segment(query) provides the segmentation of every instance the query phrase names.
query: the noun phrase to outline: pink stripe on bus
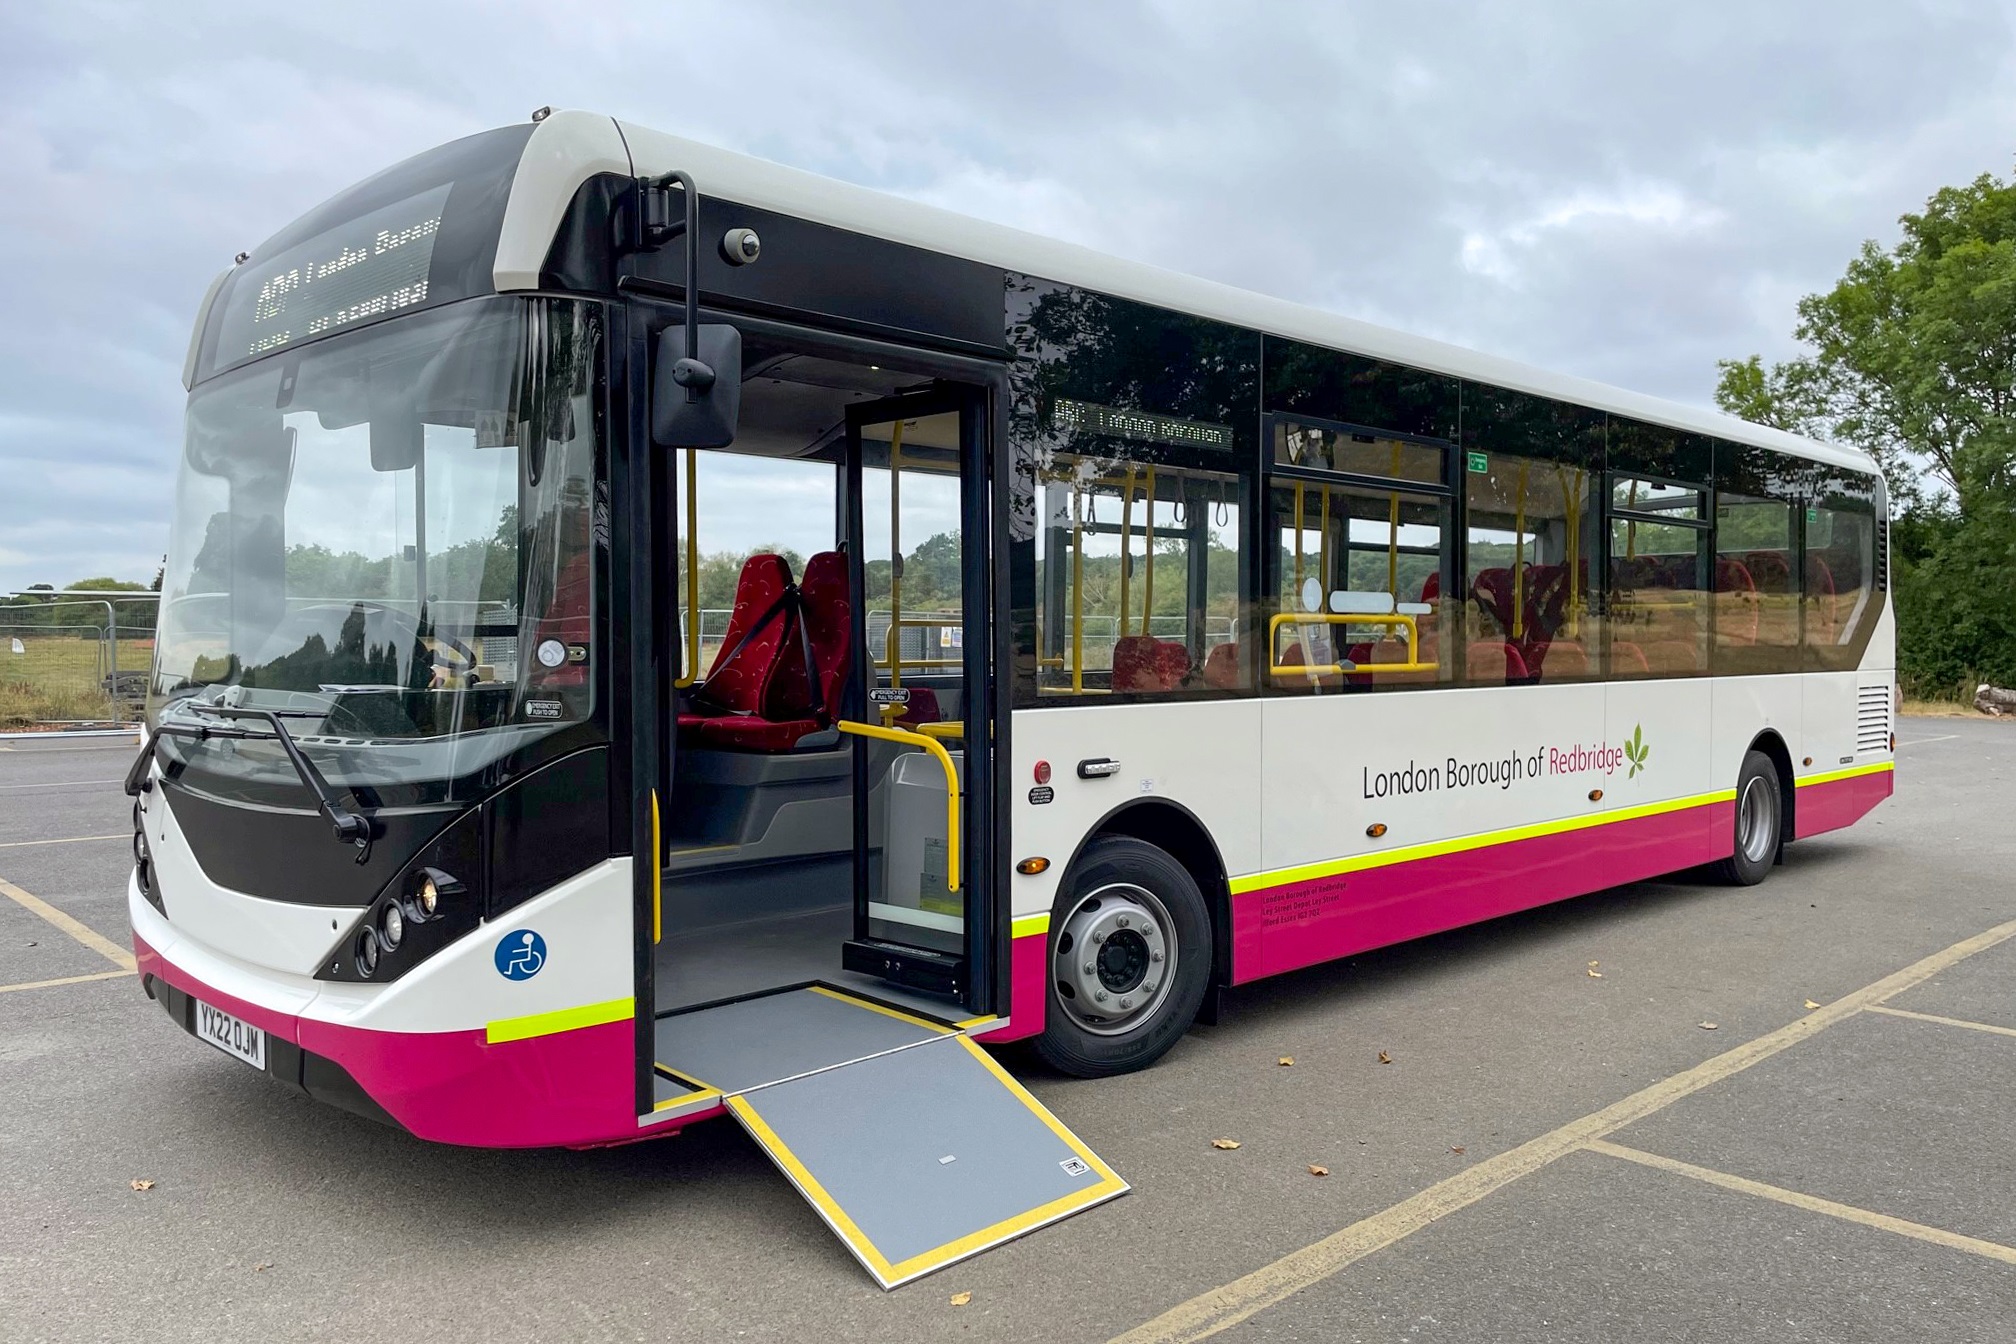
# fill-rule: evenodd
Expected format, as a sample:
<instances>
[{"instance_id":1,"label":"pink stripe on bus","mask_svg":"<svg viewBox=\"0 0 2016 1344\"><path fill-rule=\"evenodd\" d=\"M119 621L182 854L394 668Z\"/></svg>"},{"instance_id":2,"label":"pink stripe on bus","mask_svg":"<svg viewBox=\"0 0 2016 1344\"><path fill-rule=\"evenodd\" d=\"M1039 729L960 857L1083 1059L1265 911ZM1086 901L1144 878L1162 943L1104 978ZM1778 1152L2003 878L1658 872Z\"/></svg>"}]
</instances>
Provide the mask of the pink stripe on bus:
<instances>
[{"instance_id":1,"label":"pink stripe on bus","mask_svg":"<svg viewBox=\"0 0 2016 1344\"><path fill-rule=\"evenodd\" d=\"M1724 801L1661 814L1256 890L1232 897L1233 983L1240 983L1428 935L1726 857L1733 850L1734 802Z\"/></svg>"},{"instance_id":2,"label":"pink stripe on bus","mask_svg":"<svg viewBox=\"0 0 2016 1344\"><path fill-rule=\"evenodd\" d=\"M1881 771L1807 786L1797 789L1794 822L1796 834L1802 838L1849 826L1894 792L1894 770Z\"/></svg>"}]
</instances>

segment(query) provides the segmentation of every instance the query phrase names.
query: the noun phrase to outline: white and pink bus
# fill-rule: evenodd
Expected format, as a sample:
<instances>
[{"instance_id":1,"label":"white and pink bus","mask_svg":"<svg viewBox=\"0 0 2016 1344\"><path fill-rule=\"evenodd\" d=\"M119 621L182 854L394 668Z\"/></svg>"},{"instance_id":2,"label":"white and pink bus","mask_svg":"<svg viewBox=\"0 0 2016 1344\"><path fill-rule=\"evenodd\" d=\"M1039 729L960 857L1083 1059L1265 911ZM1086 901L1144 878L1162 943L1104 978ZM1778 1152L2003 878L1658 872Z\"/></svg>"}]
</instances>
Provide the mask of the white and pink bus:
<instances>
[{"instance_id":1,"label":"white and pink bus","mask_svg":"<svg viewBox=\"0 0 2016 1344\"><path fill-rule=\"evenodd\" d=\"M148 992L181 1027L293 1088L446 1143L531 1146L626 1143L725 1112L743 1121L882 1282L893 1284L1126 1189L979 1047L1022 1039L1066 1074L1105 1075L1153 1063L1232 985L1618 884L1704 865L1735 884L1761 882L1789 842L1852 823L1892 790L1894 662L1882 477L1856 453L1107 257L581 112L544 113L413 158L331 198L227 269L205 296L184 374L190 393L145 751L135 765L134 942Z\"/></svg>"}]
</instances>

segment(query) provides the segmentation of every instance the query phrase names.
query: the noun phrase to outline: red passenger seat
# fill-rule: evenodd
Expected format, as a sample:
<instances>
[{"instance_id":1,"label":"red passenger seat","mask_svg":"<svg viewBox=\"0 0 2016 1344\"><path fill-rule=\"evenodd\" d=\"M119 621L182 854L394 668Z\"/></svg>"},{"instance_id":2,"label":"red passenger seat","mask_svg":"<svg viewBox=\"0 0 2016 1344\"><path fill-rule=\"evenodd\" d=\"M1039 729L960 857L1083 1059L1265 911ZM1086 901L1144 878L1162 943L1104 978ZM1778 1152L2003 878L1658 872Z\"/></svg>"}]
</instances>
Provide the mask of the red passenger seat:
<instances>
[{"instance_id":1,"label":"red passenger seat","mask_svg":"<svg viewBox=\"0 0 2016 1344\"><path fill-rule=\"evenodd\" d=\"M1159 640L1148 634L1122 636L1115 642L1112 658L1112 686L1115 691L1164 692L1177 689L1188 674L1190 665L1187 650L1179 643Z\"/></svg>"},{"instance_id":2,"label":"red passenger seat","mask_svg":"<svg viewBox=\"0 0 2016 1344\"><path fill-rule=\"evenodd\" d=\"M1206 685L1214 689L1233 690L1241 688L1243 681L1237 643L1229 641L1214 646L1208 651L1202 667L1202 676Z\"/></svg>"},{"instance_id":3,"label":"red passenger seat","mask_svg":"<svg viewBox=\"0 0 2016 1344\"><path fill-rule=\"evenodd\" d=\"M788 565L776 555L756 555L745 563L726 640L706 680L689 693L695 710L678 715L679 735L685 744L748 751L788 751L808 736L830 729L839 712L851 648L851 612L845 563L837 552L823 552L808 560L802 586L791 583Z\"/></svg>"},{"instance_id":4,"label":"red passenger seat","mask_svg":"<svg viewBox=\"0 0 2016 1344\"><path fill-rule=\"evenodd\" d=\"M1556 640L1544 646L1538 661L1533 664L1533 670L1544 680L1561 680L1588 677L1591 670L1586 651L1580 643L1568 640Z\"/></svg>"},{"instance_id":5,"label":"red passenger seat","mask_svg":"<svg viewBox=\"0 0 2016 1344\"><path fill-rule=\"evenodd\" d=\"M1478 641L1470 644L1468 649L1466 675L1470 681L1505 682L1525 680L1529 674L1524 661L1518 650L1510 644L1494 641Z\"/></svg>"},{"instance_id":6,"label":"red passenger seat","mask_svg":"<svg viewBox=\"0 0 2016 1344\"><path fill-rule=\"evenodd\" d=\"M1650 668L1643 650L1635 642L1622 641L1611 644L1611 660L1613 675L1649 675Z\"/></svg>"}]
</instances>

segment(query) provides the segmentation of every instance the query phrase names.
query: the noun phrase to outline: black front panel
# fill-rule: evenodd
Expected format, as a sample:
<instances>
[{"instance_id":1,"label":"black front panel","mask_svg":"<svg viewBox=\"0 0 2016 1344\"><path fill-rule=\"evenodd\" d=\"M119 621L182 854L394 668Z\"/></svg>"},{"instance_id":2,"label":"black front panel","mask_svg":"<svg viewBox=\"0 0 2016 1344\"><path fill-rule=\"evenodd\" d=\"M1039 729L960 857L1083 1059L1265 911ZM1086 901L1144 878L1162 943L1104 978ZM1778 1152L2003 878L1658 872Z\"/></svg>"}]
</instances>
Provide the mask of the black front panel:
<instances>
[{"instance_id":1,"label":"black front panel","mask_svg":"<svg viewBox=\"0 0 2016 1344\"><path fill-rule=\"evenodd\" d=\"M361 908L368 905L391 878L465 809L458 807L376 811L370 814L375 838L366 851L336 840L330 822L317 812L275 809L220 801L169 779L162 782L163 792L196 861L211 882L234 892L295 904ZM175 893L171 886L164 894L172 917Z\"/></svg>"},{"instance_id":2,"label":"black front panel","mask_svg":"<svg viewBox=\"0 0 2016 1344\"><path fill-rule=\"evenodd\" d=\"M229 278L214 300L199 352L196 382L269 351L408 311L493 292L493 265L503 214L519 160L533 129L530 123L494 129L451 142L390 167L322 204L261 244ZM424 272L384 293L368 287L342 296L349 301L308 321L282 325L255 342L220 346L220 338L236 315L273 314L278 308L361 267L350 260L390 253L409 230L428 248ZM419 201L414 216L384 219L393 236L368 239L363 247L340 234L345 226L408 201ZM332 252L317 247L289 256L321 238L331 239ZM446 193L436 202L429 193Z\"/></svg>"},{"instance_id":3,"label":"black front panel","mask_svg":"<svg viewBox=\"0 0 2016 1344\"><path fill-rule=\"evenodd\" d=\"M898 339L921 340L926 344L997 354L1003 351L1001 299L1003 276L1001 269L712 197L701 180L700 287L704 303ZM606 287L608 277L594 273L592 249L581 249L564 226L548 259L552 284L593 291ZM648 286L684 287L684 253L677 243L637 256L632 274ZM733 267L719 254L718 241L732 228L753 228L763 241L760 261ZM607 208L605 192L590 185L577 194L572 213L590 220Z\"/></svg>"},{"instance_id":4,"label":"black front panel","mask_svg":"<svg viewBox=\"0 0 2016 1344\"><path fill-rule=\"evenodd\" d=\"M602 861L612 852L608 792L608 750L599 746L559 760L526 777L488 804L489 914L493 917Z\"/></svg>"}]
</instances>

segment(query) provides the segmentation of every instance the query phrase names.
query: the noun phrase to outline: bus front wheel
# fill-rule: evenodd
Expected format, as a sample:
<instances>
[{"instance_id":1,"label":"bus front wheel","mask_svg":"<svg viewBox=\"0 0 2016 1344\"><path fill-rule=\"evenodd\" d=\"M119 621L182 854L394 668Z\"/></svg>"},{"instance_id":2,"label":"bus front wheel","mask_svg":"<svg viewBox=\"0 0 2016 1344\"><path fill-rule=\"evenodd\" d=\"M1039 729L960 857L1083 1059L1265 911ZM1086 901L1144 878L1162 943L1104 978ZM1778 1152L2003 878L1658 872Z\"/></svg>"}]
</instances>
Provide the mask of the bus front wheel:
<instances>
[{"instance_id":1,"label":"bus front wheel","mask_svg":"<svg viewBox=\"0 0 2016 1344\"><path fill-rule=\"evenodd\" d=\"M1734 851L1731 857L1717 862L1711 871L1722 881L1732 885L1752 886L1762 882L1775 862L1781 841L1782 817L1781 784L1775 764L1767 754L1752 749L1744 759L1736 791L1734 825Z\"/></svg>"},{"instance_id":2,"label":"bus front wheel","mask_svg":"<svg viewBox=\"0 0 2016 1344\"><path fill-rule=\"evenodd\" d=\"M1212 949L1210 917L1203 895L1188 870L1164 850L1132 837L1106 836L1091 842L1062 885L1051 915L1046 1029L1034 1042L1037 1053L1054 1068L1077 1077L1106 1076L1145 1068L1166 1052L1194 1021L1207 987Z\"/></svg>"}]
</instances>

